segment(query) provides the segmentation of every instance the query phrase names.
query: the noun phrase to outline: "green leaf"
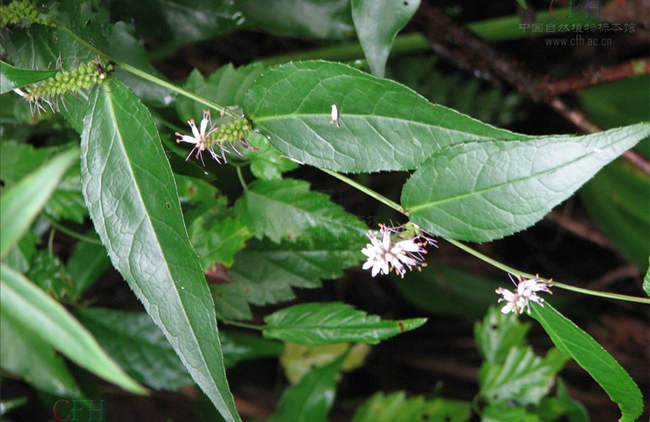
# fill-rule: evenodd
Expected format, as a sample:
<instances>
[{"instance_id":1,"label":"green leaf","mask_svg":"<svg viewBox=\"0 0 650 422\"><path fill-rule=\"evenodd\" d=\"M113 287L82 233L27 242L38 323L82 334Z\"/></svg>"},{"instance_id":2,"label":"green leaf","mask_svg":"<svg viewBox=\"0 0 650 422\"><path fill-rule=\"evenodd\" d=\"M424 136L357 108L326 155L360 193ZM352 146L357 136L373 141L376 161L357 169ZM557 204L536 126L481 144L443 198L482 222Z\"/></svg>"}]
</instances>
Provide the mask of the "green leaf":
<instances>
[{"instance_id":1,"label":"green leaf","mask_svg":"<svg viewBox=\"0 0 650 422\"><path fill-rule=\"evenodd\" d=\"M380 77L384 76L386 62L388 58L392 44L397 34L409 21L420 5L420 0L396 0L386 1L364 0L351 0L352 16L355 28L369 66L373 74Z\"/></svg>"},{"instance_id":2,"label":"green leaf","mask_svg":"<svg viewBox=\"0 0 650 422\"><path fill-rule=\"evenodd\" d=\"M18 243L14 245L8 254L1 263L5 264L23 274L29 270L32 264L32 257L37 253L36 246L38 239L35 233L30 230L25 233Z\"/></svg>"},{"instance_id":3,"label":"green leaf","mask_svg":"<svg viewBox=\"0 0 650 422\"><path fill-rule=\"evenodd\" d=\"M0 60L0 94L4 94L18 88L28 85L30 85L53 76L57 72L54 70L41 70L23 69L12 66L11 65Z\"/></svg>"},{"instance_id":4,"label":"green leaf","mask_svg":"<svg viewBox=\"0 0 650 422\"><path fill-rule=\"evenodd\" d=\"M581 329L547 303L543 307L532 305L532 317L540 323L558 349L571 357L596 380L609 396L619 407L622 414L619 422L634 422L643 411L643 397L638 387L629 375L611 355L587 333Z\"/></svg>"},{"instance_id":5,"label":"green leaf","mask_svg":"<svg viewBox=\"0 0 650 422\"><path fill-rule=\"evenodd\" d=\"M483 359L488 362L502 363L511 349L524 346L526 334L530 328L530 323L521 323L513 313L504 314L494 307L490 307L482 322L476 322L474 326L474 335L477 348Z\"/></svg>"},{"instance_id":6,"label":"green leaf","mask_svg":"<svg viewBox=\"0 0 650 422\"><path fill-rule=\"evenodd\" d=\"M174 391L183 386L192 385L193 381L188 372L161 331L146 313L131 313L108 309L95 308L79 309L77 314L81 322L92 332L105 348L126 371L140 381L157 390L167 390ZM234 366L239 361L253 358L278 356L282 350L281 343L244 333L235 332L229 333L220 331L220 339L226 367Z\"/></svg>"},{"instance_id":7,"label":"green leaf","mask_svg":"<svg viewBox=\"0 0 650 422\"><path fill-rule=\"evenodd\" d=\"M527 9L528 7L526 1L527 0L516 0L517 2L523 9Z\"/></svg>"},{"instance_id":8,"label":"green leaf","mask_svg":"<svg viewBox=\"0 0 650 422\"><path fill-rule=\"evenodd\" d=\"M225 218L220 212L216 212L212 209L208 209L194 218L188 228L189 236L194 247L200 258L202 267L206 272L213 268L217 262L229 267L232 266L235 254L244 248L246 242L252 235L249 230L248 227L235 218L229 217Z\"/></svg>"},{"instance_id":9,"label":"green leaf","mask_svg":"<svg viewBox=\"0 0 650 422\"><path fill-rule=\"evenodd\" d=\"M82 223L88 214L81 191L80 170L78 166L74 166L68 170L57 187L45 208L45 212L57 219L65 219L74 221L78 223Z\"/></svg>"},{"instance_id":10,"label":"green leaf","mask_svg":"<svg viewBox=\"0 0 650 422\"><path fill-rule=\"evenodd\" d=\"M114 310L97 308L77 309L76 314L81 322L88 328L111 356L119 363L124 370L136 379L156 390L167 390L174 391L182 386L193 385L193 380L161 331L146 313L135 314Z\"/></svg>"},{"instance_id":11,"label":"green leaf","mask_svg":"<svg viewBox=\"0 0 650 422\"><path fill-rule=\"evenodd\" d=\"M50 147L34 148L31 144L10 142L0 142L0 152L1 160L0 177L5 183L5 188L11 187L21 179L39 167L49 158L67 149L69 145ZM80 179L78 166L71 166L65 173L45 207L45 213L58 219L68 219L81 223L87 214L81 191Z\"/></svg>"},{"instance_id":12,"label":"green leaf","mask_svg":"<svg viewBox=\"0 0 650 422\"><path fill-rule=\"evenodd\" d=\"M235 0L235 4L244 14L246 21L250 24L268 32L279 35L303 38L330 39L340 39L350 37L353 33L353 28L349 0L268 0L261 2L254 0Z\"/></svg>"},{"instance_id":13,"label":"green leaf","mask_svg":"<svg viewBox=\"0 0 650 422\"><path fill-rule=\"evenodd\" d=\"M82 136L82 182L84 195L95 229L106 247L114 267L121 273L154 321L161 329L196 381L227 421L240 421L227 383L217 329L213 303L198 259L190 244L184 224L173 175L150 114L130 90L118 81L111 80L90 99L90 110L84 119L85 127Z\"/></svg>"},{"instance_id":14,"label":"green leaf","mask_svg":"<svg viewBox=\"0 0 650 422\"><path fill-rule=\"evenodd\" d=\"M46 147L44 148L34 148L30 143L21 143L3 140L0 144L0 177L4 183L4 189L10 188L30 173L34 171L47 161L48 157L53 155L54 149Z\"/></svg>"},{"instance_id":15,"label":"green leaf","mask_svg":"<svg viewBox=\"0 0 650 422\"><path fill-rule=\"evenodd\" d=\"M579 137L542 137L523 142L496 140L480 142L469 142L446 148L434 154L405 184L402 194L402 206L408 211L413 222L436 235L469 241L480 242L494 240L527 228L538 221L555 206L572 195L578 188L597 173L601 168L650 134L650 123L634 125Z\"/></svg>"},{"instance_id":16,"label":"green leaf","mask_svg":"<svg viewBox=\"0 0 650 422\"><path fill-rule=\"evenodd\" d=\"M0 271L1 275L1 302L3 315L34 333L38 338L54 347L77 364L102 377L134 393L145 393L144 389L124 373L105 353L86 329L61 305L52 299L25 277L6 266L2 266Z\"/></svg>"},{"instance_id":17,"label":"green leaf","mask_svg":"<svg viewBox=\"0 0 650 422\"><path fill-rule=\"evenodd\" d=\"M159 40L161 53L171 53L181 45L219 36L224 33L235 30L244 23L242 16L231 0L146 0L135 2L127 0L118 0L110 2L111 15L126 21L134 18L135 28L139 36L143 38Z\"/></svg>"},{"instance_id":18,"label":"green leaf","mask_svg":"<svg viewBox=\"0 0 650 422\"><path fill-rule=\"evenodd\" d=\"M307 238L329 236L334 243L359 250L367 240L365 233L368 228L354 216L346 212L339 206L331 202L327 195L310 190L309 182L292 179L266 181L258 180L249 186L235 206L235 210L245 223L253 230L256 237L261 238L265 236L277 243L284 239L299 240Z\"/></svg>"},{"instance_id":19,"label":"green leaf","mask_svg":"<svg viewBox=\"0 0 650 422\"><path fill-rule=\"evenodd\" d=\"M267 422L327 422L326 417L335 400L337 383L340 368L343 361L343 355L329 364L314 369L302 378L300 382L288 388L283 394L278 405L276 412Z\"/></svg>"},{"instance_id":20,"label":"green leaf","mask_svg":"<svg viewBox=\"0 0 650 422\"><path fill-rule=\"evenodd\" d=\"M184 85L185 89L198 94L213 101L218 104L229 106L236 106L241 104L245 94L254 81L264 71L264 66L258 63L254 63L249 65L236 68L231 64L224 65L205 79L197 69L193 70ZM185 97L179 97L176 102L176 109L181 120L187 120L191 118L197 119L202 115L202 111L205 106ZM214 121L218 122L218 116L212 116Z\"/></svg>"},{"instance_id":21,"label":"green leaf","mask_svg":"<svg viewBox=\"0 0 650 422\"><path fill-rule=\"evenodd\" d=\"M481 394L491 403L508 402L513 401L522 405L537 404L550 390L556 373L561 370L568 357L556 349L551 349L544 359L537 357L530 347L512 347L503 362L484 362L480 369L478 377Z\"/></svg>"},{"instance_id":22,"label":"green leaf","mask_svg":"<svg viewBox=\"0 0 650 422\"><path fill-rule=\"evenodd\" d=\"M527 139L528 137L490 126L441 105L435 105L410 89L393 81L377 78L346 65L322 61L305 61L285 64L267 69L255 82L244 98L243 108L256 126L270 136L271 143L288 156L311 165L346 172L364 172L414 169L424 162L431 154L447 146L471 140L504 139ZM330 123L332 104L337 104L340 112L340 128Z\"/></svg>"},{"instance_id":23,"label":"green leaf","mask_svg":"<svg viewBox=\"0 0 650 422\"><path fill-rule=\"evenodd\" d=\"M414 422L418 421L437 422L464 422L469 421L471 414L471 403L467 402L438 398L428 399L422 396L407 398L404 392L399 391L394 393L386 394L379 392L372 396L359 407L352 418L352 422Z\"/></svg>"},{"instance_id":24,"label":"green leaf","mask_svg":"<svg viewBox=\"0 0 650 422\"><path fill-rule=\"evenodd\" d=\"M566 386L562 380L557 378L557 393L555 397L547 397L543 398L537 410L539 414L544 421L554 421L565 415L568 422L589 422L590 420L586 408L579 402L570 397L568 394Z\"/></svg>"},{"instance_id":25,"label":"green leaf","mask_svg":"<svg viewBox=\"0 0 650 422\"><path fill-rule=\"evenodd\" d=\"M649 297L650 295L650 257L648 257L648 269L645 274L645 277L643 277L643 290Z\"/></svg>"},{"instance_id":26,"label":"green leaf","mask_svg":"<svg viewBox=\"0 0 650 422\"><path fill-rule=\"evenodd\" d=\"M21 377L25 381L37 389L59 396L74 398L81 398L82 394L73 377L68 371L63 359L56 353L52 346L19 323L12 320L3 312L0 316L0 326L2 334L2 340L0 344L0 365L3 370Z\"/></svg>"},{"instance_id":27,"label":"green leaf","mask_svg":"<svg viewBox=\"0 0 650 422\"><path fill-rule=\"evenodd\" d=\"M264 336L303 345L314 346L347 342L361 342L369 344L377 344L381 341L392 337L398 334L418 328L426 322L426 318L418 318L395 321L389 320L382 320L378 315L368 315L365 311L355 310L351 305L335 302L330 303L310 303L291 306L275 312L265 317L266 326L263 331Z\"/></svg>"},{"instance_id":28,"label":"green leaf","mask_svg":"<svg viewBox=\"0 0 650 422\"><path fill-rule=\"evenodd\" d=\"M32 281L44 291L57 299L67 298L71 296L73 285L72 279L59 259L47 250L38 250L32 258L31 267L25 276Z\"/></svg>"},{"instance_id":29,"label":"green leaf","mask_svg":"<svg viewBox=\"0 0 650 422\"><path fill-rule=\"evenodd\" d=\"M274 180L281 179L281 174L294 169L298 167L298 164L286 158L262 135L252 131L246 138L246 142L252 147L245 150L244 153L250 161L250 169L254 176L260 179L267 180Z\"/></svg>"},{"instance_id":30,"label":"green leaf","mask_svg":"<svg viewBox=\"0 0 650 422\"><path fill-rule=\"evenodd\" d=\"M620 160L606 167L580 190L581 198L591 218L597 227L617 248L620 252L640 269L644 269L647 263L648 247L650 243L650 233L647 229L650 225L650 178L629 163Z\"/></svg>"},{"instance_id":31,"label":"green leaf","mask_svg":"<svg viewBox=\"0 0 650 422\"><path fill-rule=\"evenodd\" d=\"M340 277L343 269L358 264L362 258L358 249L352 250L342 249L332 242L284 242L280 244L274 244L268 241L250 243L248 247L235 256L235 265L228 272L234 282L211 286L218 313L222 318L245 319L251 317L247 302L260 306L290 300L295 297L291 287L310 288L317 288L321 286L321 280Z\"/></svg>"},{"instance_id":32,"label":"green leaf","mask_svg":"<svg viewBox=\"0 0 650 422\"><path fill-rule=\"evenodd\" d=\"M3 193L0 203L0 225L2 232L0 243L0 256L4 257L15 243L25 234L34 219L40 212L55 189L68 167L78 160L79 150L75 148L58 155L32 173L25 177L17 184Z\"/></svg>"},{"instance_id":33,"label":"green leaf","mask_svg":"<svg viewBox=\"0 0 650 422\"><path fill-rule=\"evenodd\" d=\"M481 422L542 422L542 420L536 415L527 412L526 408L520 407L514 407L501 403L490 405L483 410L482 415Z\"/></svg>"},{"instance_id":34,"label":"green leaf","mask_svg":"<svg viewBox=\"0 0 650 422\"><path fill-rule=\"evenodd\" d=\"M110 261L108 257L107 252L103 245L84 241L80 241L66 263L66 269L73 283L72 293L75 299L80 297L110 266ZM92 237L96 236L93 230Z\"/></svg>"},{"instance_id":35,"label":"green leaf","mask_svg":"<svg viewBox=\"0 0 650 422\"><path fill-rule=\"evenodd\" d=\"M434 314L463 316L469 318L479 318L484 315L489 306L494 303L495 296L493 291L500 285L496 281L470 273L466 271L442 264L437 264L424 269L420 272L412 272L406 281L398 277L392 277L393 285L406 300L418 308Z\"/></svg>"}]
</instances>

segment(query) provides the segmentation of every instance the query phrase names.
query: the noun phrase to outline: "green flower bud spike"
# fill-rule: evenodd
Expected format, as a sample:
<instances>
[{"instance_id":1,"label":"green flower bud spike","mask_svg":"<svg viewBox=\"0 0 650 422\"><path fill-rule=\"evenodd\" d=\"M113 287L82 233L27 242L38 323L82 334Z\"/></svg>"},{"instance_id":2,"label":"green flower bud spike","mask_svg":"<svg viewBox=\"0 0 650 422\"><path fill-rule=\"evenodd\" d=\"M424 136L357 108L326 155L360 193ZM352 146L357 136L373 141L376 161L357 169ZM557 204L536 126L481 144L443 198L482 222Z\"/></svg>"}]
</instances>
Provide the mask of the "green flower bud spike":
<instances>
[{"instance_id":1,"label":"green flower bud spike","mask_svg":"<svg viewBox=\"0 0 650 422\"><path fill-rule=\"evenodd\" d=\"M0 28L4 28L10 25L16 25L23 21L51 26L55 26L53 22L50 21L42 15L41 11L31 1L25 0L18 0L5 5L0 5Z\"/></svg>"},{"instance_id":2,"label":"green flower bud spike","mask_svg":"<svg viewBox=\"0 0 650 422\"><path fill-rule=\"evenodd\" d=\"M46 111L44 104L48 105L53 112L58 110L58 104L55 100L56 96L62 99L66 93L74 93L91 88L93 86L106 80L107 76L114 68L113 64L103 62L99 59L95 59L85 63L80 64L77 68L70 70L60 70L53 76L37 83L14 91L30 103L32 113Z\"/></svg>"}]
</instances>

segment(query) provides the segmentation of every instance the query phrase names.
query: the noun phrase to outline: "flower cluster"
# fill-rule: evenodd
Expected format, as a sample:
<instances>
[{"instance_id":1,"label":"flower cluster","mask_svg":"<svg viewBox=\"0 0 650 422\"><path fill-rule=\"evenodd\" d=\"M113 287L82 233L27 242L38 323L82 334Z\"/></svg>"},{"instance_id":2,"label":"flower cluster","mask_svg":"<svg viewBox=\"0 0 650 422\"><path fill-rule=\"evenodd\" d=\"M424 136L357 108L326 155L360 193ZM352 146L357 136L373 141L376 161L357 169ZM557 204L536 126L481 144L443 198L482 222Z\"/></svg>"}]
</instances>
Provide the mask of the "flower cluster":
<instances>
[{"instance_id":1,"label":"flower cluster","mask_svg":"<svg viewBox=\"0 0 650 422\"><path fill-rule=\"evenodd\" d=\"M186 160L190 158L193 154L203 162L202 152L207 151L213 159L219 163L227 163L226 153L234 152L241 156L241 152L237 149L235 144L237 140L245 148L249 147L245 140L246 135L251 131L250 122L243 115L239 118L224 124L217 125L212 122L209 110L204 110L201 122L198 127L193 119L188 120L192 135L184 135L178 132L174 133L179 137L176 141L178 143L185 142L195 145L188 154Z\"/></svg>"},{"instance_id":2,"label":"flower cluster","mask_svg":"<svg viewBox=\"0 0 650 422\"><path fill-rule=\"evenodd\" d=\"M45 25L54 26L54 24L47 19L43 17L41 13L37 8L32 1L26 0L17 0L5 5L0 5L0 28L2 28L20 23L22 21L26 21Z\"/></svg>"},{"instance_id":3,"label":"flower cluster","mask_svg":"<svg viewBox=\"0 0 650 422\"><path fill-rule=\"evenodd\" d=\"M110 63L104 63L99 58L86 63L82 63L76 68L69 70L62 70L58 71L51 77L22 89L14 89L15 92L29 102L33 112L36 111L46 111L44 104L48 105L52 111L58 110L58 105L55 100L56 96L60 98L67 93L76 93L83 89L87 89L105 80L108 72L112 71L115 67Z\"/></svg>"},{"instance_id":4,"label":"flower cluster","mask_svg":"<svg viewBox=\"0 0 650 422\"><path fill-rule=\"evenodd\" d=\"M373 277L379 274L387 275L392 271L404 278L407 269L411 271L415 268L419 270L426 265L424 255L428 252L425 248L426 244L436 245L435 241L423 233L415 226L409 223L411 226L391 227L380 224L379 238L374 230L367 233L370 242L361 251L367 258L362 267L364 270L370 269Z\"/></svg>"},{"instance_id":5,"label":"flower cluster","mask_svg":"<svg viewBox=\"0 0 650 422\"><path fill-rule=\"evenodd\" d=\"M499 298L498 302L507 302L500 311L505 314L511 312L517 314L521 314L525 311L530 314L530 302L534 302L543 306L544 299L536 294L540 292L552 293L549 287L552 283L539 279L538 277L527 279L519 276L517 281L509 274L511 281L515 284L516 288L515 292L502 288L497 288L495 292L503 297Z\"/></svg>"}]
</instances>

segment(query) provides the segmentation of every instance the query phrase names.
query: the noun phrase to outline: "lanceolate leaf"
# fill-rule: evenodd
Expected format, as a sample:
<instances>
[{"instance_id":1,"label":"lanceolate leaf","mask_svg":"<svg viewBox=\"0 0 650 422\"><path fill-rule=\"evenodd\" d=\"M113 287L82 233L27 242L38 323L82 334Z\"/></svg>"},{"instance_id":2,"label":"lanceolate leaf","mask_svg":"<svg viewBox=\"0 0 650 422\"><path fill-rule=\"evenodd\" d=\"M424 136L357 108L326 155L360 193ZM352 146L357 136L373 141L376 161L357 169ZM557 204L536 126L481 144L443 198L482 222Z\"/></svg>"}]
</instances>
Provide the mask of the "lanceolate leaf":
<instances>
[{"instance_id":1,"label":"lanceolate leaf","mask_svg":"<svg viewBox=\"0 0 650 422\"><path fill-rule=\"evenodd\" d=\"M75 148L58 155L37 170L25 177L17 184L3 194L0 203L0 226L2 233L0 244L0 256L4 257L12 247L28 229L31 223L41 210L57 186L68 167L78 160L79 150Z\"/></svg>"},{"instance_id":2,"label":"lanceolate leaf","mask_svg":"<svg viewBox=\"0 0 650 422\"><path fill-rule=\"evenodd\" d=\"M183 220L174 179L152 119L148 111L131 91L118 81L111 80L91 96L89 113L84 117L84 130L82 134L82 182L84 196L96 230L107 250L114 266L127 281L154 321L161 329L197 383L204 391L227 421L240 421L227 384L217 329L213 302L196 254L190 244Z\"/></svg>"},{"instance_id":3,"label":"lanceolate leaf","mask_svg":"<svg viewBox=\"0 0 650 422\"><path fill-rule=\"evenodd\" d=\"M426 318L409 319L400 321L382 320L376 315L368 315L363 311L356 310L351 306L346 304L333 302L334 303L312 303L296 305L283 309L265 317L266 326L263 331L266 337L277 338L287 342L313 346L346 342L362 342L370 344L376 344L380 341L419 327L426 322Z\"/></svg>"},{"instance_id":4,"label":"lanceolate leaf","mask_svg":"<svg viewBox=\"0 0 650 422\"><path fill-rule=\"evenodd\" d=\"M393 41L398 32L407 24L420 5L420 0L393 0L387 1L365 0L351 0L352 16L357 34L372 72L375 76L384 77L385 67Z\"/></svg>"},{"instance_id":5,"label":"lanceolate leaf","mask_svg":"<svg viewBox=\"0 0 650 422\"><path fill-rule=\"evenodd\" d=\"M324 232L331 236L331 240L339 244L351 245L360 249L367 239L365 235L367 227L354 216L346 212L339 206L331 202L325 194L311 191L308 183L303 181L291 179L284 179L271 181L258 181L252 184L237 203L236 210L259 239L263 236L268 237L275 242L279 242L283 239L301 239L312 237L307 233Z\"/></svg>"},{"instance_id":6,"label":"lanceolate leaf","mask_svg":"<svg viewBox=\"0 0 650 422\"><path fill-rule=\"evenodd\" d=\"M344 357L342 356L328 364L314 369L302 378L299 383L288 388L281 397L276 413L266 422L326 422L328 413L334 402L339 371Z\"/></svg>"},{"instance_id":7,"label":"lanceolate leaf","mask_svg":"<svg viewBox=\"0 0 650 422\"><path fill-rule=\"evenodd\" d=\"M74 379L68 370L61 356L57 355L52 346L2 314L0 318L0 330L2 334L2 341L0 341L0 366L6 371L18 376L36 388L54 395L75 398L81 398L82 394Z\"/></svg>"},{"instance_id":8,"label":"lanceolate leaf","mask_svg":"<svg viewBox=\"0 0 650 422\"><path fill-rule=\"evenodd\" d=\"M410 214L411 220L426 230L441 236L477 242L494 240L527 228L538 221L555 206L570 196L605 165L650 134L650 123L642 123L590 135L577 137L543 137L522 142L497 140L464 143L437 151L405 184L402 194L402 205Z\"/></svg>"},{"instance_id":9,"label":"lanceolate leaf","mask_svg":"<svg viewBox=\"0 0 650 422\"><path fill-rule=\"evenodd\" d=\"M368 172L384 170L404 170L416 168L432 154L444 147L471 140L502 139L527 139L528 137L490 126L441 105L434 105L410 89L393 81L377 78L346 65L322 61L305 61L285 64L266 70L255 82L244 98L244 110L258 128L271 137L271 143L290 157L315 166L346 172ZM331 104L337 104L340 112L340 128L331 123Z\"/></svg>"},{"instance_id":10,"label":"lanceolate leaf","mask_svg":"<svg viewBox=\"0 0 650 422\"><path fill-rule=\"evenodd\" d=\"M549 304L545 304L544 308L537 305L532 305L532 317L540 323L558 349L570 356L598 382L613 401L617 403L622 413L619 422L631 422L636 421L643 411L643 397L638 387L629 375L611 355L587 333L557 311Z\"/></svg>"},{"instance_id":11,"label":"lanceolate leaf","mask_svg":"<svg viewBox=\"0 0 650 422\"><path fill-rule=\"evenodd\" d=\"M0 94L4 94L14 89L29 85L50 77L56 73L56 70L39 70L23 69L12 66L10 64L0 61Z\"/></svg>"},{"instance_id":12,"label":"lanceolate leaf","mask_svg":"<svg viewBox=\"0 0 650 422\"><path fill-rule=\"evenodd\" d=\"M104 378L130 391L138 393L145 393L144 389L124 373L108 356L91 335L65 308L46 294L22 275L3 265L0 270L1 275L0 284L0 308L3 316L22 326L41 340L51 345L79 365Z\"/></svg>"}]
</instances>

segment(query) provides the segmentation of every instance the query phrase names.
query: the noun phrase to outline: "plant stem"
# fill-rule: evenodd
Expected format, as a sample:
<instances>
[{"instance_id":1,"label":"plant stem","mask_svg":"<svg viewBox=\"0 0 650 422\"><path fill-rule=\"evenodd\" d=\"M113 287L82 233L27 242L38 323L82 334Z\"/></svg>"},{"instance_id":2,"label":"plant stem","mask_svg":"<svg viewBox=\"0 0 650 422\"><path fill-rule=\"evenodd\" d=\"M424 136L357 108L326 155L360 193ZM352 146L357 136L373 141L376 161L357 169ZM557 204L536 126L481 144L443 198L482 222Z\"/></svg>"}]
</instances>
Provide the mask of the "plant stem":
<instances>
[{"instance_id":1,"label":"plant stem","mask_svg":"<svg viewBox=\"0 0 650 422\"><path fill-rule=\"evenodd\" d=\"M242 170L240 165L235 165L236 170L239 181L245 191L246 190L248 189L248 186L243 176Z\"/></svg>"},{"instance_id":2,"label":"plant stem","mask_svg":"<svg viewBox=\"0 0 650 422\"><path fill-rule=\"evenodd\" d=\"M362 192L371 197L377 200L387 206L403 214L407 215L407 213L400 205L386 197L347 177L337 172L322 168L320 170L340 180Z\"/></svg>"},{"instance_id":3,"label":"plant stem","mask_svg":"<svg viewBox=\"0 0 650 422\"><path fill-rule=\"evenodd\" d=\"M227 319L223 319L220 321L226 324L254 330L256 330L260 331L264 329L264 326L262 325L251 324L242 322L235 321Z\"/></svg>"},{"instance_id":4,"label":"plant stem","mask_svg":"<svg viewBox=\"0 0 650 422\"><path fill-rule=\"evenodd\" d=\"M603 292L579 287L541 278L540 279L551 282L553 286L563 289L594 296L631 302L650 304L650 298L646 298L614 293ZM456 240L442 237L443 239L457 247L491 265L513 275L528 278L539 277L516 269L487 256L463 243ZM344 182L408 217L408 212L403 209L400 205L367 187L362 185L351 179L336 172L326 169L320 169L324 172Z\"/></svg>"},{"instance_id":5,"label":"plant stem","mask_svg":"<svg viewBox=\"0 0 650 422\"><path fill-rule=\"evenodd\" d=\"M226 107L215 103L203 97L186 90L178 86L139 69L127 63L121 61L103 52L79 36L73 31L66 26L59 22L55 22L58 29L66 32L81 44L95 53L105 58L126 71L158 85L166 88L224 114L234 118L239 118L239 115Z\"/></svg>"},{"instance_id":6,"label":"plant stem","mask_svg":"<svg viewBox=\"0 0 650 422\"><path fill-rule=\"evenodd\" d=\"M48 221L51 226L64 233L70 236L79 240L100 245L103 244L98 240L84 235L70 229L60 224L55 220L45 214L43 214Z\"/></svg>"}]
</instances>

